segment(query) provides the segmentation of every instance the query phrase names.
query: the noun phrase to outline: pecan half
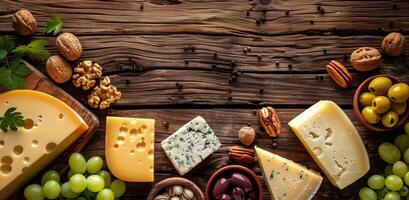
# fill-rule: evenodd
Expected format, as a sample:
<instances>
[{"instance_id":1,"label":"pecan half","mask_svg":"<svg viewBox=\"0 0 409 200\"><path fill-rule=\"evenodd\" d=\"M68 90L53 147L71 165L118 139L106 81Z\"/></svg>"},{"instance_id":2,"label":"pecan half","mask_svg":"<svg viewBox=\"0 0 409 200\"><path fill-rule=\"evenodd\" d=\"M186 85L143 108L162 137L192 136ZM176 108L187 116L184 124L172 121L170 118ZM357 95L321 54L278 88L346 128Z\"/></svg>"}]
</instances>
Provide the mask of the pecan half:
<instances>
[{"instance_id":1,"label":"pecan half","mask_svg":"<svg viewBox=\"0 0 409 200\"><path fill-rule=\"evenodd\" d=\"M229 148L228 154L232 160L242 163L250 164L254 162L255 153L254 149L244 147L240 146L233 146Z\"/></svg>"},{"instance_id":2,"label":"pecan half","mask_svg":"<svg viewBox=\"0 0 409 200\"><path fill-rule=\"evenodd\" d=\"M278 116L276 110L271 107L262 107L264 108L260 109L258 113L259 121L267 133L272 137L276 137L280 134L281 130L281 123Z\"/></svg>"},{"instance_id":3,"label":"pecan half","mask_svg":"<svg viewBox=\"0 0 409 200\"><path fill-rule=\"evenodd\" d=\"M329 75L340 87L344 88L348 88L352 83L352 77L346 67L339 62L335 60L332 60L327 64L326 69Z\"/></svg>"}]
</instances>

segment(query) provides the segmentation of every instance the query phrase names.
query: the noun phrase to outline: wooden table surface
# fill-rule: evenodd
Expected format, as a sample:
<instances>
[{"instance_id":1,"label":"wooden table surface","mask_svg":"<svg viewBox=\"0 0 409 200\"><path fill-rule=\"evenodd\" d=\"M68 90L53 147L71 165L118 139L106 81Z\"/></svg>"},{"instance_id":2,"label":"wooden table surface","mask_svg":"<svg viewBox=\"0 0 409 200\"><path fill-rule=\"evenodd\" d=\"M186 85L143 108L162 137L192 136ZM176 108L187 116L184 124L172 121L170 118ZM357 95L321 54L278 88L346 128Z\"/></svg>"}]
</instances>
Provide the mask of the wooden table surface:
<instances>
[{"instance_id":1,"label":"wooden table surface","mask_svg":"<svg viewBox=\"0 0 409 200\"><path fill-rule=\"evenodd\" d=\"M319 100L326 99L334 101L344 109L359 131L370 155L371 167L370 174L382 171L385 165L377 155L377 147L382 141L392 141L395 135L370 133L360 125L352 111L352 97L357 85L369 75L386 72L397 76L409 82L408 56L401 56L396 58L384 57L381 69L370 73L359 73L351 68L347 60L353 49L363 46L379 47L384 35L392 31L398 31L409 35L409 1L379 1L295 0L287 1L275 0L265 14L266 21L257 25L256 20L263 16L262 11L248 11L251 7L249 0L148 0L144 2L127 0L98 1L0 0L0 34L11 36L25 42L31 39L45 39L49 42L47 48L53 54L57 54L54 43L55 37L42 34L50 13L58 13L64 22L63 31L76 34L80 39L84 49L80 60L90 59L99 63L104 67L104 74L110 76L112 81L123 93L123 99L104 112L94 110L101 122L99 129L83 152L86 156L97 155L104 156L105 115L156 118L155 182L178 175L160 147L161 141L195 116L200 115L206 119L222 142L222 147L192 171L186 175L203 189L210 175L219 167L232 163L226 153L229 146L238 144L237 131L250 122L257 131L257 145L319 171L319 169L300 142L288 127L287 122ZM260 128L253 111L269 104L277 109L283 125L281 136L276 140L277 146L273 148L273 140ZM20 8L26 8L32 11L39 24L37 33L31 38L23 38L16 35L11 25L11 14ZM354 80L353 88L346 90L340 89L326 73L325 66L332 58L341 61L351 70ZM357 190L366 183L365 177L343 190L337 189L325 178L319 192L314 199L357 199ZM153 184L128 183L126 195L121 199L145 199ZM70 82L60 86L83 103L87 93L74 88ZM255 164L250 166L262 179L260 168ZM237 71L238 77L234 82L228 82ZM193 46L195 50L184 51L185 46ZM265 200L270 198L265 185ZM244 48L251 48L251 52L244 53ZM44 72L44 65L36 66ZM165 121L169 123L169 127L162 125ZM180 89L176 87L177 83L183 85Z\"/></svg>"}]
</instances>

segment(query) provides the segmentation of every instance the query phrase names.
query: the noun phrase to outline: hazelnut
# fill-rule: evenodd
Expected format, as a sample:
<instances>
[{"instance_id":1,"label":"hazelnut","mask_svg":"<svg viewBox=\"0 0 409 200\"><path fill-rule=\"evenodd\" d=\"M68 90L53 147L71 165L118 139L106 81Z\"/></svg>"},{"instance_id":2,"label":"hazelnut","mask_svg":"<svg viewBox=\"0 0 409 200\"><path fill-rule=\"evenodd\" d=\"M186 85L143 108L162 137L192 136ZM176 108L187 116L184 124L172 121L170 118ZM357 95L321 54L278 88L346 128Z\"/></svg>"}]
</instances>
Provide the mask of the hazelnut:
<instances>
[{"instance_id":1,"label":"hazelnut","mask_svg":"<svg viewBox=\"0 0 409 200\"><path fill-rule=\"evenodd\" d=\"M255 130L251 127L245 126L247 127L243 127L239 130L239 134L238 134L240 142L246 146L250 146L254 141L255 137Z\"/></svg>"},{"instance_id":2,"label":"hazelnut","mask_svg":"<svg viewBox=\"0 0 409 200\"><path fill-rule=\"evenodd\" d=\"M71 79L72 73L72 69L70 65L65 59L58 55L54 55L49 58L46 63L46 68L47 72L53 81L54 81L59 84L64 83Z\"/></svg>"},{"instance_id":3,"label":"hazelnut","mask_svg":"<svg viewBox=\"0 0 409 200\"><path fill-rule=\"evenodd\" d=\"M82 52L82 46L78 38L74 35L70 33L63 33L56 38L56 46L61 55L62 55L69 61L74 61L78 59L81 56Z\"/></svg>"},{"instance_id":4,"label":"hazelnut","mask_svg":"<svg viewBox=\"0 0 409 200\"><path fill-rule=\"evenodd\" d=\"M14 28L17 33L23 36L27 36L32 34L34 33L37 26L37 22L35 18L31 13L31 12L25 9L22 9L18 11L14 13L14 14L12 17L12 23Z\"/></svg>"},{"instance_id":5,"label":"hazelnut","mask_svg":"<svg viewBox=\"0 0 409 200\"><path fill-rule=\"evenodd\" d=\"M392 32L385 37L382 42L382 49L385 54L392 56L398 56L403 53L404 50L406 45L406 41L405 36L404 36L401 34L396 32Z\"/></svg>"}]
</instances>

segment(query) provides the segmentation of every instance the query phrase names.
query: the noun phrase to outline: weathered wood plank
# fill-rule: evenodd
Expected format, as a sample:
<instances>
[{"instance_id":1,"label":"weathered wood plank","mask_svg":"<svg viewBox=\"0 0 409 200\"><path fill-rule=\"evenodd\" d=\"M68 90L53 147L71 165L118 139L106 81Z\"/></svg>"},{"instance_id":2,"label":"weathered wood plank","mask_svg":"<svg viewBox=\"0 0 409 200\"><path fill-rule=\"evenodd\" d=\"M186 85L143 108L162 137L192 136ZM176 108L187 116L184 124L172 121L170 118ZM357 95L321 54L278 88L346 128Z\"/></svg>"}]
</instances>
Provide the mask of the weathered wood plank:
<instances>
[{"instance_id":1,"label":"weathered wood plank","mask_svg":"<svg viewBox=\"0 0 409 200\"><path fill-rule=\"evenodd\" d=\"M249 123L256 129L257 134L255 143L256 145L279 154L302 164L319 172L320 170L308 153L287 125L288 121L303 111L302 109L277 109L278 113L283 125L282 133L276 141L278 145L274 149L272 145L273 140L259 126L257 118L253 113L253 109L155 109L117 110L111 109L106 115L119 116L151 118L156 119L155 146L155 164L156 182L168 177L178 175L160 147L160 142L188 121L198 115L203 116L211 126L222 143L222 147L217 152L187 175L187 177L193 179L203 190L210 175L218 168L222 165L235 163L228 159L227 152L229 146L239 144L237 134L239 129ZM367 146L370 158L372 168L369 174L378 173L383 170L384 163L380 159L377 154L377 148L380 143L384 141L391 141L394 137L390 135L381 135L367 132L358 122L352 110L347 109L346 112L356 126ZM320 190L315 199L326 199L330 197L337 199L352 199L356 198L357 192L361 186L365 184L364 178L346 189L342 191L334 187L326 178ZM104 156L105 124L105 117L100 117L101 125L95 136L83 152L86 156L97 155ZM129 183L127 192L124 199L143 199L150 189L152 184ZM249 166L261 177L261 172L257 164ZM164 120L169 123L169 128L163 125ZM268 195L267 188L265 188L266 198Z\"/></svg>"},{"instance_id":2,"label":"weathered wood plank","mask_svg":"<svg viewBox=\"0 0 409 200\"><path fill-rule=\"evenodd\" d=\"M223 34L236 35L247 35L251 34L272 35L290 34L303 32L318 33L330 32L336 29L337 33L344 34L366 33L377 34L380 27L388 30L401 28L405 31L408 31L409 4L405 1L305 1L301 0L291 1L276 0L267 10L266 15L266 23L257 26L256 20L264 15L259 11L251 11L247 17L245 12L251 8L249 0L209 1L189 1L185 0L175 1L163 1L171 4L162 4L157 1L145 1L143 10L140 10L141 1L74 1L60 1L51 3L46 0L39 0L35 1L27 0L13 1L5 0L0 2L0 12L4 15L0 16L0 31L4 33L13 31L7 15L20 8L29 8L38 17L39 27L42 31L50 13L59 13L65 22L64 27L65 31L74 32L78 34L162 34L175 33ZM324 10L322 14L317 10L317 5ZM288 9L289 15L284 14Z\"/></svg>"}]
</instances>

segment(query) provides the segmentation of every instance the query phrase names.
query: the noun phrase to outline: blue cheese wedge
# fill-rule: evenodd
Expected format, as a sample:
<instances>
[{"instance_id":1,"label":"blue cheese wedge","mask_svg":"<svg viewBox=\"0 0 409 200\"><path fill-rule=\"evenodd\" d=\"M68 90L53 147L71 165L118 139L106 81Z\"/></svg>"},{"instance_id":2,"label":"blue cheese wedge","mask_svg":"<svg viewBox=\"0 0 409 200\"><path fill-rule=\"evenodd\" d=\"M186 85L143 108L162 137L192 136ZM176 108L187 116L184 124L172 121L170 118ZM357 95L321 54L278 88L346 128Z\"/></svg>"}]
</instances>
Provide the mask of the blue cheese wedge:
<instances>
[{"instance_id":1,"label":"blue cheese wedge","mask_svg":"<svg viewBox=\"0 0 409 200\"><path fill-rule=\"evenodd\" d=\"M187 173L210 155L216 151L221 146L220 142L210 127L206 122L201 116L198 116L192 120L177 130L177 131L161 142L161 146L164 151L180 175L183 175Z\"/></svg>"}]
</instances>

